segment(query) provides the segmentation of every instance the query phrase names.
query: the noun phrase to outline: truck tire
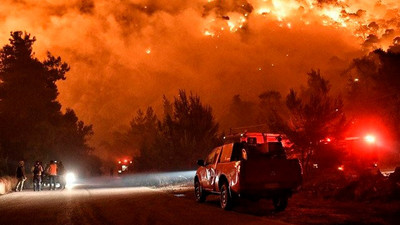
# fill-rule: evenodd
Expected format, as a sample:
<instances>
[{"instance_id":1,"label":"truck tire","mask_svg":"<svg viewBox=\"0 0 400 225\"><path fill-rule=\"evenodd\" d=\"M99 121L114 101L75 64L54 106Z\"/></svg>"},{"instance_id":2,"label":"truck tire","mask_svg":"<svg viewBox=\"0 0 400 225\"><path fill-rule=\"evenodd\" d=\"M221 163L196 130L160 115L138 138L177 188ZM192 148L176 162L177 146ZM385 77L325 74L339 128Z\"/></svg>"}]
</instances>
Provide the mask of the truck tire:
<instances>
[{"instance_id":1,"label":"truck tire","mask_svg":"<svg viewBox=\"0 0 400 225\"><path fill-rule=\"evenodd\" d=\"M195 185L195 197L197 202L204 202L206 199L206 194L201 185L199 181L196 178Z\"/></svg>"},{"instance_id":2,"label":"truck tire","mask_svg":"<svg viewBox=\"0 0 400 225\"><path fill-rule=\"evenodd\" d=\"M230 210L232 208L233 204L233 200L231 196L229 186L227 182L223 182L221 186L220 203L221 208L225 210Z\"/></svg>"},{"instance_id":3,"label":"truck tire","mask_svg":"<svg viewBox=\"0 0 400 225\"><path fill-rule=\"evenodd\" d=\"M277 196L272 199L274 207L276 211L284 211L288 204L288 197L285 195L281 195L283 196Z\"/></svg>"}]
</instances>

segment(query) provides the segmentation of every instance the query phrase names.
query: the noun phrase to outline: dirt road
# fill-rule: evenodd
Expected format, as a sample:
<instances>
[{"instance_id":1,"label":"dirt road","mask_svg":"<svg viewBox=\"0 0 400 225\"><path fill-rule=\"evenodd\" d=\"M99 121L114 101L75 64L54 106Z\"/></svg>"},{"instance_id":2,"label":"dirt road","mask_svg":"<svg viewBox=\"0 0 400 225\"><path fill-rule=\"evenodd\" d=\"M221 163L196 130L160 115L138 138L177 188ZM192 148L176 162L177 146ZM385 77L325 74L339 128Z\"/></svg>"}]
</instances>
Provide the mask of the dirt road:
<instances>
[{"instance_id":1,"label":"dirt road","mask_svg":"<svg viewBox=\"0 0 400 225\"><path fill-rule=\"evenodd\" d=\"M277 224L286 224L277 219L271 219L254 215L241 213L234 211L224 211L218 207L218 204L212 200L204 204L199 204L194 201L192 196L186 196L192 191L181 193L176 193L160 189L140 187L130 187L126 188L88 188L69 190L63 190L35 192L28 190L21 192L16 192L0 197L0 224L37 224L44 225L49 224L53 225L60 224L133 224L137 225L142 224L183 224L187 225L214 224L268 224L272 225Z\"/></svg>"}]
</instances>

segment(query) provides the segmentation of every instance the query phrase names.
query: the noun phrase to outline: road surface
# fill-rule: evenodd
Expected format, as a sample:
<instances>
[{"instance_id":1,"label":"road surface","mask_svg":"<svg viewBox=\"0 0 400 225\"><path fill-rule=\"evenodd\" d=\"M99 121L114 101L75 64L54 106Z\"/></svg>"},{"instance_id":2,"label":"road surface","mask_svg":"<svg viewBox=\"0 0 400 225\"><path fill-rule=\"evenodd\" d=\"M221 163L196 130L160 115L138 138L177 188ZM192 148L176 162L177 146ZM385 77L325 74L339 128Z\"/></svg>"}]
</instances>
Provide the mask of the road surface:
<instances>
[{"instance_id":1,"label":"road surface","mask_svg":"<svg viewBox=\"0 0 400 225\"><path fill-rule=\"evenodd\" d=\"M86 187L77 189L35 192L31 190L26 190L22 192L16 192L6 195L0 197L0 224L8 225L15 224L37 224L44 225L49 224L53 225L64 224L133 224L137 225L144 224L152 225L157 224L183 224L187 225L214 224L246 224L250 225L255 224L267 224L271 225L286 224L278 220L234 211L225 211L219 208L217 199L212 199L203 204L196 203L193 197L189 196L193 193L188 191L180 193L172 192L164 188L132 187L98 188Z\"/></svg>"}]
</instances>

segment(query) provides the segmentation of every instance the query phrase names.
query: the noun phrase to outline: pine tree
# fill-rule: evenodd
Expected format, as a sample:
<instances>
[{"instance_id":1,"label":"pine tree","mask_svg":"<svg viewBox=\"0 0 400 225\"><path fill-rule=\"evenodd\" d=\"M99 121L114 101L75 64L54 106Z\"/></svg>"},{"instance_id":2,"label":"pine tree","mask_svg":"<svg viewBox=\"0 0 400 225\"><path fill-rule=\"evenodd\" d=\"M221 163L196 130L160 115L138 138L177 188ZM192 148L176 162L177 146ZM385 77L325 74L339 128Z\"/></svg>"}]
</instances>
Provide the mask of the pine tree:
<instances>
[{"instance_id":1,"label":"pine tree","mask_svg":"<svg viewBox=\"0 0 400 225\"><path fill-rule=\"evenodd\" d=\"M83 122L79 121L73 110L68 109L64 115L61 111L61 105L57 100L58 92L57 81L66 79L65 75L69 70L69 66L58 57L54 57L49 52L45 60L41 61L35 57L32 47L36 39L29 34L19 31L11 32L10 43L4 46L0 51L0 143L3 150L3 157L15 161L22 159L33 160L38 159L45 160L63 157L88 155L91 149L86 143L87 139L93 132L91 126L86 126Z\"/></svg>"}]
</instances>

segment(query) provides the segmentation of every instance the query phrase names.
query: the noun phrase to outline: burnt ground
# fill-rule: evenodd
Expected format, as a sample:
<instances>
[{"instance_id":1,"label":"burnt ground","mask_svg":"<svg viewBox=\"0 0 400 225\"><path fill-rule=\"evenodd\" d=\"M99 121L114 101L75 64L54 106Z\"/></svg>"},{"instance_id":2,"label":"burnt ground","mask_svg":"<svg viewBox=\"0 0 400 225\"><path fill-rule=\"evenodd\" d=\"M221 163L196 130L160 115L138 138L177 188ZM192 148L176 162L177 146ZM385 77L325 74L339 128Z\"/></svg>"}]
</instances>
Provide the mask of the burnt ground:
<instances>
[{"instance_id":1,"label":"burnt ground","mask_svg":"<svg viewBox=\"0 0 400 225\"><path fill-rule=\"evenodd\" d=\"M327 224L331 225L336 224L400 224L400 201L389 201L385 202L379 201L341 201L333 199L325 199L321 197L313 196L304 192L300 192L292 196L289 200L289 204L286 210L282 212L274 212L271 200L266 200L252 201L244 199L239 200L233 210L235 213L245 214L277 220L294 224ZM190 187L176 187L172 188L167 188L166 191L178 197L192 199L194 202L194 190ZM206 203L200 203L216 209L214 210L220 210L218 196L208 196Z\"/></svg>"}]
</instances>

